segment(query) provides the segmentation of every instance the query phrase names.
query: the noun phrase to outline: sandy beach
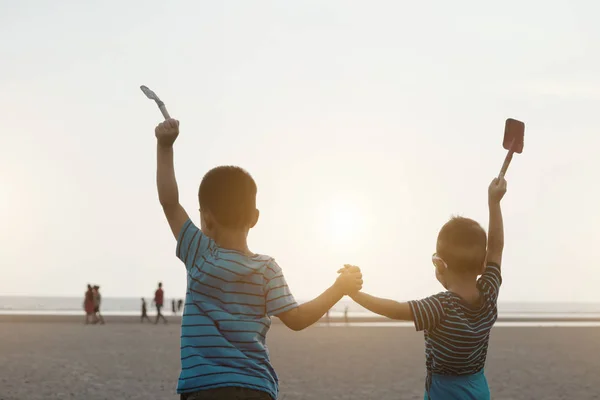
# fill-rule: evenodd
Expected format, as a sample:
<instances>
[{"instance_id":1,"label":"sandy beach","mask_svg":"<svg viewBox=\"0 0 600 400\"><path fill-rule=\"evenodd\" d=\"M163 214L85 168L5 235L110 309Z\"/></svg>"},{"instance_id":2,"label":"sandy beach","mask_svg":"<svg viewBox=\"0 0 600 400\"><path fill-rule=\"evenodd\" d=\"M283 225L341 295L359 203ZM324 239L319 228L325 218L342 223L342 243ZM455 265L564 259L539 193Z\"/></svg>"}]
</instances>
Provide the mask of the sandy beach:
<instances>
[{"instance_id":1,"label":"sandy beach","mask_svg":"<svg viewBox=\"0 0 600 400\"><path fill-rule=\"evenodd\" d=\"M131 318L108 318L108 324L103 326L84 326L72 318L54 319L50 317L16 321L8 318L0 318L0 400L73 399L179 399L174 390L179 371L179 327L177 319L168 325L140 325ZM350 327L314 326L302 332L290 331L280 324L274 324L268 338L272 361L281 379L280 399L289 400L312 399L423 399L424 372L423 336L405 327ZM498 327L493 330L486 372L494 399L600 399L600 384L597 379L600 368L600 328L580 328Z\"/></svg>"}]
</instances>

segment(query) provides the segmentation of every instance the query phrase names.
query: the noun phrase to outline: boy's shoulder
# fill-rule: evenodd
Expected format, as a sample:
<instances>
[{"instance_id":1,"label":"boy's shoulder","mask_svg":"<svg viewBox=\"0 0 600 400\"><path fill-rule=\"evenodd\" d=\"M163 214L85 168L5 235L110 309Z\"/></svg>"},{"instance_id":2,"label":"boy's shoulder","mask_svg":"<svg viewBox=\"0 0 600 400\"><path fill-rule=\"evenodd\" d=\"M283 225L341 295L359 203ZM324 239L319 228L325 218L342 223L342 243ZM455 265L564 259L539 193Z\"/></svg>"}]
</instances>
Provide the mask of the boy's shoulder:
<instances>
[{"instance_id":1,"label":"boy's shoulder","mask_svg":"<svg viewBox=\"0 0 600 400\"><path fill-rule=\"evenodd\" d=\"M446 315L453 315L459 318L476 319L484 318L497 312L495 305L488 296L480 292L480 296L479 301L474 303L468 302L456 293L449 291L440 293L440 301L442 304Z\"/></svg>"},{"instance_id":2,"label":"boy's shoulder","mask_svg":"<svg viewBox=\"0 0 600 400\"><path fill-rule=\"evenodd\" d=\"M275 258L269 255L257 253L250 255L234 250L222 248L215 244L211 252L214 258L217 263L224 263L228 264L232 267L237 267L248 272L253 271L264 276L267 280L282 275L282 269L276 261Z\"/></svg>"},{"instance_id":3,"label":"boy's shoulder","mask_svg":"<svg viewBox=\"0 0 600 400\"><path fill-rule=\"evenodd\" d=\"M447 291L441 291L437 293L433 294L426 298L431 299L435 299L441 302L442 304L453 301L454 299L457 295L450 291L446 290Z\"/></svg>"},{"instance_id":4,"label":"boy's shoulder","mask_svg":"<svg viewBox=\"0 0 600 400\"><path fill-rule=\"evenodd\" d=\"M448 290L439 292L419 301L413 301L420 303L421 306L425 305L431 308L436 308L446 314L457 312L461 312L467 309L474 309L480 307L470 305L458 294Z\"/></svg>"},{"instance_id":5,"label":"boy's shoulder","mask_svg":"<svg viewBox=\"0 0 600 400\"><path fill-rule=\"evenodd\" d=\"M265 254L253 253L252 256L239 251L225 248L219 246L213 242L212 253L217 257L228 261L244 263L248 264L261 265L267 266L270 265L276 265L275 259L271 256Z\"/></svg>"}]
</instances>

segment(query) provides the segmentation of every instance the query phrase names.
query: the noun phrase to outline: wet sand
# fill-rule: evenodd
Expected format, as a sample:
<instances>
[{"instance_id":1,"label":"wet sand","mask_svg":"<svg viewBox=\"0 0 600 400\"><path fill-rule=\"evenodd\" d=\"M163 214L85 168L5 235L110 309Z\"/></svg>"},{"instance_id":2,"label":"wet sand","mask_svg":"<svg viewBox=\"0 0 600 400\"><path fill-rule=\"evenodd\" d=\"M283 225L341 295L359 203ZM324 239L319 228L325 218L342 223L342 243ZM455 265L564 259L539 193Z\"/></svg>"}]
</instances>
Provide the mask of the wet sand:
<instances>
[{"instance_id":1,"label":"wet sand","mask_svg":"<svg viewBox=\"0 0 600 400\"><path fill-rule=\"evenodd\" d=\"M85 326L73 318L29 318L16 323L14 318L1 317L0 325L0 400L74 399L179 399L174 391L179 371L179 327L177 319L169 325L138 325L135 318L107 318L107 326ZM406 327L339 327L315 326L301 332L290 331L281 324L274 324L267 338L273 363L280 377L280 399L289 400L312 399L423 399L424 372L423 336ZM498 327L493 330L486 372L494 399L600 399L600 328L580 328Z\"/></svg>"}]
</instances>

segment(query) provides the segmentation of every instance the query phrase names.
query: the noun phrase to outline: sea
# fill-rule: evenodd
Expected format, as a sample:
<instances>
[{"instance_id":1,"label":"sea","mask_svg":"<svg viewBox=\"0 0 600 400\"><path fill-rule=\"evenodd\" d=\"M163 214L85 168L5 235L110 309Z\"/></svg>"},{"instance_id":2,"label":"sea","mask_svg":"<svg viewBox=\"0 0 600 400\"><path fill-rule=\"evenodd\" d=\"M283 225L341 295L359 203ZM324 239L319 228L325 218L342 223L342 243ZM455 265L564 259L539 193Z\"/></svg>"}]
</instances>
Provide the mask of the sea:
<instances>
[{"instance_id":1,"label":"sea","mask_svg":"<svg viewBox=\"0 0 600 400\"><path fill-rule=\"evenodd\" d=\"M600 303L534 303L502 302L498 304L499 320L508 320L512 322L527 321L600 321ZM22 296L0 296L0 315L79 315L83 313L83 298L71 297L44 297ZM104 315L114 315L118 316L139 315L141 308L141 298L103 297L101 310ZM330 318L343 317L347 307L347 314L350 319L360 318L362 319L379 317L351 301L342 300L330 310ZM175 299L165 299L166 312L171 313L171 300L177 302L180 298ZM150 313L152 309L151 299L146 299Z\"/></svg>"}]
</instances>

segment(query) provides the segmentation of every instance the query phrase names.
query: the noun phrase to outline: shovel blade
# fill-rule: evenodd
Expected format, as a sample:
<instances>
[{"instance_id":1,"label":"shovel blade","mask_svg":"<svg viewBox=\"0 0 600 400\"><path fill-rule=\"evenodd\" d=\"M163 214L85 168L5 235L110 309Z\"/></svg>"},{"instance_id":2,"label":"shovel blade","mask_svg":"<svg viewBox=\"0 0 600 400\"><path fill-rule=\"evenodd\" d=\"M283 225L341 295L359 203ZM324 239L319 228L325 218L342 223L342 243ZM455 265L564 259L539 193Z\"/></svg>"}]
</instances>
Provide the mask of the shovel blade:
<instances>
[{"instance_id":1,"label":"shovel blade","mask_svg":"<svg viewBox=\"0 0 600 400\"><path fill-rule=\"evenodd\" d=\"M504 136L503 143L503 147L507 150L512 151L519 154L522 153L524 145L524 135L525 125L523 122L510 118L506 120Z\"/></svg>"},{"instance_id":2,"label":"shovel blade","mask_svg":"<svg viewBox=\"0 0 600 400\"><path fill-rule=\"evenodd\" d=\"M148 98L155 101L159 100L159 99L155 93L146 86L143 85L139 87L146 96Z\"/></svg>"}]
</instances>

